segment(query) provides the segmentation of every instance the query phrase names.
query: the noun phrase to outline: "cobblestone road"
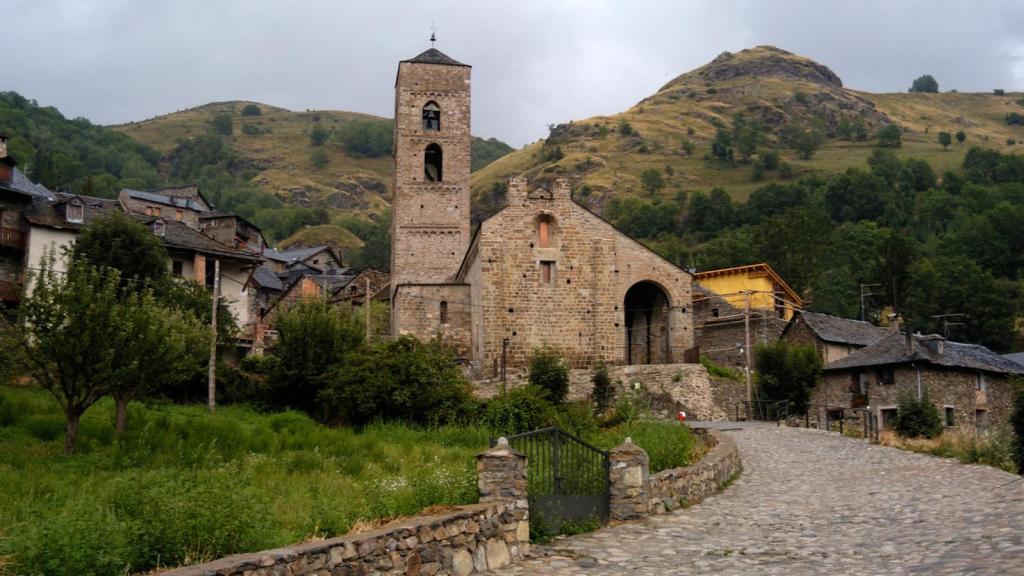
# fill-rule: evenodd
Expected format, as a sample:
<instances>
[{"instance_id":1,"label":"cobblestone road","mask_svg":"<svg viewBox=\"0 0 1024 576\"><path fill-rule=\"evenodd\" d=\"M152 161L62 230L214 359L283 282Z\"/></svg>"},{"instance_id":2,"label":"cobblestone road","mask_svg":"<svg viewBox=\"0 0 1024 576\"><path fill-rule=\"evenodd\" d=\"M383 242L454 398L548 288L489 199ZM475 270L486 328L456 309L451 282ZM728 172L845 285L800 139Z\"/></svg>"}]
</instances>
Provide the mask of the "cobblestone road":
<instances>
[{"instance_id":1,"label":"cobblestone road","mask_svg":"<svg viewBox=\"0 0 1024 576\"><path fill-rule=\"evenodd\" d=\"M901 451L817 431L753 426L729 433L737 440L745 470L741 477L723 493L710 497L697 506L674 513L611 527L587 535L560 540L547 547L533 547L535 557L517 566L496 572L501 575L610 575L721 574L792 575L817 574L981 574L1024 575L1024 481L1012 482L1017 477L988 467L963 465L953 461Z\"/></svg>"}]
</instances>

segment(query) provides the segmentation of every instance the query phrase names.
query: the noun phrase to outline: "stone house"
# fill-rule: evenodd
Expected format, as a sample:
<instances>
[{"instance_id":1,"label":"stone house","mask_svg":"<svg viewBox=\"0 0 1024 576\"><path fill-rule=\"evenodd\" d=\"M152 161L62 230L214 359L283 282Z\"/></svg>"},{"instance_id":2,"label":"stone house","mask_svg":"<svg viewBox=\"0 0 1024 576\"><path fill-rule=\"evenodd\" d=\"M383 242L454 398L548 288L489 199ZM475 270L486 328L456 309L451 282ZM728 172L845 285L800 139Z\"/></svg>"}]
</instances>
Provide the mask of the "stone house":
<instances>
[{"instance_id":1,"label":"stone house","mask_svg":"<svg viewBox=\"0 0 1024 576\"><path fill-rule=\"evenodd\" d=\"M200 229L200 215L212 211L212 206L201 193L197 186L193 185L163 188L150 191L141 191L129 189L122 189L118 196L118 200L124 212L152 217L159 217L167 221L176 221L181 222L196 230Z\"/></svg>"},{"instance_id":2,"label":"stone house","mask_svg":"<svg viewBox=\"0 0 1024 576\"><path fill-rule=\"evenodd\" d=\"M890 329L879 327L864 321L841 318L825 314L799 310L787 324L780 337L787 342L814 345L821 358L823 365L847 356L854 352L872 344L892 333Z\"/></svg>"},{"instance_id":3,"label":"stone house","mask_svg":"<svg viewBox=\"0 0 1024 576\"><path fill-rule=\"evenodd\" d=\"M883 427L890 427L897 412L901 394L909 393L921 397L925 392L941 414L947 427L986 429L989 425L1004 422L1011 415L1013 394L1011 378L1024 374L1024 368L982 346L948 341L937 335L915 335L892 331L873 343L825 365L823 380L812 393L811 403L825 405L812 409L821 417L832 407L863 408L876 415Z\"/></svg>"},{"instance_id":4,"label":"stone house","mask_svg":"<svg viewBox=\"0 0 1024 576\"><path fill-rule=\"evenodd\" d=\"M200 231L204 234L225 245L257 254L262 254L266 247L264 239L260 228L238 215L217 210L206 212L201 212L198 218Z\"/></svg>"},{"instance_id":5,"label":"stone house","mask_svg":"<svg viewBox=\"0 0 1024 576\"><path fill-rule=\"evenodd\" d=\"M692 274L662 258L572 199L570 183L560 179L546 185L530 185L524 177L509 179L507 207L486 220L470 236L470 68L432 48L414 58L400 63L395 88L395 156L391 274L392 334L411 334L423 339L440 337L453 345L468 362L474 378L493 377L505 368L521 368L536 347L555 345L574 367L588 367L597 363L624 364L681 363L694 342L691 296Z\"/></svg>"},{"instance_id":6,"label":"stone house","mask_svg":"<svg viewBox=\"0 0 1024 576\"><path fill-rule=\"evenodd\" d=\"M355 276L347 269L343 269L337 274L307 274L299 277L293 282L287 285L281 295L271 303L269 307L262 316L262 322L270 327L274 326L277 315L299 302L318 299L329 300L332 294L349 282Z\"/></svg>"},{"instance_id":7,"label":"stone house","mask_svg":"<svg viewBox=\"0 0 1024 576\"><path fill-rule=\"evenodd\" d=\"M362 306L367 296L367 285L369 288L369 295L371 299L386 298L386 293L378 296L388 285L390 281L390 274L371 268L365 268L358 273L346 284L335 291L331 298L331 303L344 303L354 306Z\"/></svg>"},{"instance_id":8,"label":"stone house","mask_svg":"<svg viewBox=\"0 0 1024 576\"><path fill-rule=\"evenodd\" d=\"M17 168L17 161L7 154L7 136L0 134L0 309L15 305L20 301L25 274L25 261L28 244L28 224L22 215L35 198L46 198L53 194L46 188L32 183Z\"/></svg>"},{"instance_id":9,"label":"stone house","mask_svg":"<svg viewBox=\"0 0 1024 576\"><path fill-rule=\"evenodd\" d=\"M305 270L320 273L343 267L342 257L329 246L320 246L304 247L287 250L264 249L263 254L267 266L276 273L281 273L292 271L301 272Z\"/></svg>"}]
</instances>

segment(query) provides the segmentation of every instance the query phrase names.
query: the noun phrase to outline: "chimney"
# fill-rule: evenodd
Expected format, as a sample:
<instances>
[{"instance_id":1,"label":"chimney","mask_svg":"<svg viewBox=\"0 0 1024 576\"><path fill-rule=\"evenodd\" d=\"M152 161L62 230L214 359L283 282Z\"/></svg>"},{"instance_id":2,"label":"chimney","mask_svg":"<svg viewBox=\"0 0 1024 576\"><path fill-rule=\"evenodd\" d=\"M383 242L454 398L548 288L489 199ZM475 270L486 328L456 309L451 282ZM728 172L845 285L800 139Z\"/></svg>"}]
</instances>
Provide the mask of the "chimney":
<instances>
[{"instance_id":1,"label":"chimney","mask_svg":"<svg viewBox=\"0 0 1024 576\"><path fill-rule=\"evenodd\" d=\"M901 317L898 313L888 314L889 325L890 329L894 332L900 332L901 321Z\"/></svg>"},{"instance_id":2,"label":"chimney","mask_svg":"<svg viewBox=\"0 0 1024 576\"><path fill-rule=\"evenodd\" d=\"M7 149L7 144L8 138L6 134L0 134L0 184L6 185L10 185L13 179L13 170L16 162L13 157L8 156Z\"/></svg>"},{"instance_id":3,"label":"chimney","mask_svg":"<svg viewBox=\"0 0 1024 576\"><path fill-rule=\"evenodd\" d=\"M913 354L913 335L910 327L908 326L905 332L906 344L906 353L908 356Z\"/></svg>"},{"instance_id":4,"label":"chimney","mask_svg":"<svg viewBox=\"0 0 1024 576\"><path fill-rule=\"evenodd\" d=\"M8 156L7 147L8 136L5 134L0 134L0 159L4 158Z\"/></svg>"}]
</instances>

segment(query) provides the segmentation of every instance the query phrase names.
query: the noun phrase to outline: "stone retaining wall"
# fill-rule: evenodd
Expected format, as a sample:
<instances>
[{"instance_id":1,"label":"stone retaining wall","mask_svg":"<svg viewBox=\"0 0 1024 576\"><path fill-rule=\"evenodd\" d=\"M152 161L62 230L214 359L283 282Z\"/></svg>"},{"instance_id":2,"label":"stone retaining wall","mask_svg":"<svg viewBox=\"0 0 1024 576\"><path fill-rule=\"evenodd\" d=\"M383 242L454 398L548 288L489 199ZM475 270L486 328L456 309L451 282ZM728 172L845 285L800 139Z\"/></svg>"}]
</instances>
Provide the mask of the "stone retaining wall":
<instances>
[{"instance_id":1,"label":"stone retaining wall","mask_svg":"<svg viewBox=\"0 0 1024 576\"><path fill-rule=\"evenodd\" d=\"M714 389L715 385L702 364L649 364L645 365L617 365L608 367L611 380L617 384L617 392L620 396L638 384L652 395L652 411L657 417L673 418L678 410L685 410L692 420L724 420L728 418L729 403L733 395L729 393L717 394ZM593 387L592 381L593 369L571 369L568 400L589 400ZM483 400L498 395L501 385L500 379L486 379L473 382L475 394ZM507 388L514 388L527 382L527 373L508 374Z\"/></svg>"},{"instance_id":2,"label":"stone retaining wall","mask_svg":"<svg viewBox=\"0 0 1024 576\"><path fill-rule=\"evenodd\" d=\"M525 489L525 457L509 448L506 441L479 455L477 466L481 503L457 507L454 512L399 520L373 531L260 552L229 556L215 561L164 572L163 576L361 576L365 575L442 576L462 576L503 567L521 558L529 551L528 507Z\"/></svg>"},{"instance_id":3,"label":"stone retaining wall","mask_svg":"<svg viewBox=\"0 0 1024 576\"><path fill-rule=\"evenodd\" d=\"M698 503L707 496L716 492L743 469L736 444L730 437L711 430L705 440L712 445L711 450L696 464L687 467L665 470L653 475L649 475L648 456L644 450L629 440L611 451L611 470L610 474L611 494L610 511L613 520L629 520L649 515L666 513L682 507Z\"/></svg>"}]
</instances>

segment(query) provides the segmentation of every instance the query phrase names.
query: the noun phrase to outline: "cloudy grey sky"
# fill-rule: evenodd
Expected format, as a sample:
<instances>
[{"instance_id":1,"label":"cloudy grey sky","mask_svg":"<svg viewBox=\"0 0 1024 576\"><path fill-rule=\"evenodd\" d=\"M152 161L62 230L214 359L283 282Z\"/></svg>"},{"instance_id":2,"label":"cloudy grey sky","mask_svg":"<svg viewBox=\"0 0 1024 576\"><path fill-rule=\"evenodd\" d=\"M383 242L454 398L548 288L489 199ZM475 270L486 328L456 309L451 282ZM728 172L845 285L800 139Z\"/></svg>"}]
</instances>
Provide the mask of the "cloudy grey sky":
<instances>
[{"instance_id":1,"label":"cloudy grey sky","mask_svg":"<svg viewBox=\"0 0 1024 576\"><path fill-rule=\"evenodd\" d=\"M1024 89L1024 2L1001 1L907 0L685 0L505 0L361 1L323 0L0 0L7 55L0 90L12 90L61 110L67 117L84 116L100 124L137 120L217 100L249 99L292 109L340 109L390 116L393 106L393 84L397 63L429 47L430 24L437 22L439 50L473 66L473 133L498 137L518 147L546 135L548 124L621 111L659 88L672 77L703 64L721 52L769 43L830 65L849 87L874 91L904 91L920 73L933 73L943 90Z\"/></svg>"}]
</instances>

